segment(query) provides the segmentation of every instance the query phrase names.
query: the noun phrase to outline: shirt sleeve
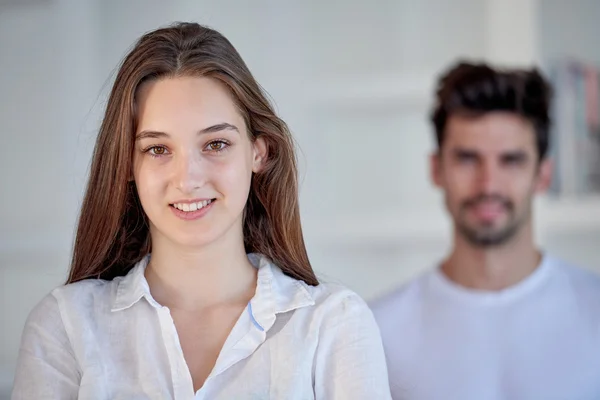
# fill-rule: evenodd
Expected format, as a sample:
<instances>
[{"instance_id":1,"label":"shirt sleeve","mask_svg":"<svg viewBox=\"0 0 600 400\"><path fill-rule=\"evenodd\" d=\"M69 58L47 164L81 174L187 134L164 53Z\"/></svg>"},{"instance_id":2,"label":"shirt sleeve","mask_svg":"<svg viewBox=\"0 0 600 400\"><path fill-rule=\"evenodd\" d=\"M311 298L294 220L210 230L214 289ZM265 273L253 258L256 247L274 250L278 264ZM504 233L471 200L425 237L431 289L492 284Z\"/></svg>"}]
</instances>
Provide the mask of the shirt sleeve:
<instances>
[{"instance_id":1,"label":"shirt sleeve","mask_svg":"<svg viewBox=\"0 0 600 400\"><path fill-rule=\"evenodd\" d=\"M353 293L346 296L333 307L325 318L320 329L320 334L315 365L315 400L352 400L357 399L384 400L391 399L386 362L380 332L372 313L362 298Z\"/></svg>"},{"instance_id":2,"label":"shirt sleeve","mask_svg":"<svg viewBox=\"0 0 600 400\"><path fill-rule=\"evenodd\" d=\"M64 325L56 298L50 293L31 311L26 321L21 340L12 394L12 400L29 399L77 399L81 374L66 331Z\"/></svg>"}]
</instances>

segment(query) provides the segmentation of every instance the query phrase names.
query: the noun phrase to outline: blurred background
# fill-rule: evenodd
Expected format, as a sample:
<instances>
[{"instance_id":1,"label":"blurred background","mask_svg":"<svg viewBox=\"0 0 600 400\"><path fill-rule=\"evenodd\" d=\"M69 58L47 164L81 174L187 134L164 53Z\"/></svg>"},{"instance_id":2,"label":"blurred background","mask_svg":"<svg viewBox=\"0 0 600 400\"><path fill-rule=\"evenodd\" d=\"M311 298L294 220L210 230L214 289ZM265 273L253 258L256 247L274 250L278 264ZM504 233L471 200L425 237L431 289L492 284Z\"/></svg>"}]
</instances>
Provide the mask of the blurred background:
<instances>
[{"instance_id":1,"label":"blurred background","mask_svg":"<svg viewBox=\"0 0 600 400\"><path fill-rule=\"evenodd\" d=\"M557 88L553 154L558 166L552 191L536 200L537 242L559 256L600 272L600 130L598 126L598 69L600 65L600 0L372 0L368 1L192 0L0 0L0 131L5 151L0 158L1 211L0 215L0 398L8 398L23 324L30 310L46 293L66 279L74 228L96 134L116 67L131 45L142 33L177 20L196 21L216 28L231 40L292 130L298 142L301 179L301 209L306 239L313 265L322 278L340 281L370 300L435 265L450 247L450 226L440 195L429 181L427 157L435 145L428 117L432 104L434 84L440 72L462 57L510 66L540 66Z\"/></svg>"}]
</instances>

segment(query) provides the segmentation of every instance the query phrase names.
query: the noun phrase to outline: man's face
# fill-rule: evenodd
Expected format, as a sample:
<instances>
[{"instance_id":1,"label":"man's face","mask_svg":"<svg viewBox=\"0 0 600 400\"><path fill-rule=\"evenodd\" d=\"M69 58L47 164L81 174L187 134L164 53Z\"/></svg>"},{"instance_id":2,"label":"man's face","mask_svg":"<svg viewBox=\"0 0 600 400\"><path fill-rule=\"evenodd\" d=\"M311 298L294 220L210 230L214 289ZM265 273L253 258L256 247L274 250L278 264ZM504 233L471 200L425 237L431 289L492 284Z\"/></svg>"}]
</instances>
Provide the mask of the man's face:
<instances>
[{"instance_id":1,"label":"man's face","mask_svg":"<svg viewBox=\"0 0 600 400\"><path fill-rule=\"evenodd\" d=\"M471 117L455 115L450 117L446 126L445 139L442 147L438 153L432 156L432 172L434 183L444 191L446 204L459 234L476 246L494 246L504 244L516 235L531 219L531 209L534 193L547 189L550 181L551 167L548 160L539 161L534 126L525 119L515 114L502 112L492 112L479 117Z\"/></svg>"}]
</instances>

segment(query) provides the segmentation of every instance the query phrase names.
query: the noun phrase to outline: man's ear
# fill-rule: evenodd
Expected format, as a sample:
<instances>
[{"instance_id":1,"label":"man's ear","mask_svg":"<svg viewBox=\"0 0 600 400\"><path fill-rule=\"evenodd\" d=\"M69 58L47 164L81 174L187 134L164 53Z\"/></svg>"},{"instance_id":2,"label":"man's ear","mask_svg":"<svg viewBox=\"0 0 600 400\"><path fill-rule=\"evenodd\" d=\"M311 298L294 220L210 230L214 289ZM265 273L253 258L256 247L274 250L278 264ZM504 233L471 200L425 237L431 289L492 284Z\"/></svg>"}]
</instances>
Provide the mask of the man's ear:
<instances>
[{"instance_id":1,"label":"man's ear","mask_svg":"<svg viewBox=\"0 0 600 400\"><path fill-rule=\"evenodd\" d=\"M538 167L538 173L537 182L535 188L535 192L540 193L545 192L550 186L552 182L553 172L554 168L554 164L552 160L548 158L544 158L540 163Z\"/></svg>"},{"instance_id":2,"label":"man's ear","mask_svg":"<svg viewBox=\"0 0 600 400\"><path fill-rule=\"evenodd\" d=\"M437 151L431 154L429 158L430 158L429 162L430 166L430 178L436 187L442 187L442 178L441 167L442 169L441 160L441 152Z\"/></svg>"}]
</instances>

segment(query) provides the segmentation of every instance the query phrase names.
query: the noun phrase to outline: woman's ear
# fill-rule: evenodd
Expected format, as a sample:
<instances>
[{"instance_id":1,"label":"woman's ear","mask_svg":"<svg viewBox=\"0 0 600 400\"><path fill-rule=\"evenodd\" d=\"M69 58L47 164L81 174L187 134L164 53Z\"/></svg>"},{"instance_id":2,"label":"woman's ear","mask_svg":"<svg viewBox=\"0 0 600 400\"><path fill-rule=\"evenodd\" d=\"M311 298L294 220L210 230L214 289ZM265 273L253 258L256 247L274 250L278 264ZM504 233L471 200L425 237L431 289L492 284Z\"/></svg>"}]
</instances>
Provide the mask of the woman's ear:
<instances>
[{"instance_id":1,"label":"woman's ear","mask_svg":"<svg viewBox=\"0 0 600 400\"><path fill-rule=\"evenodd\" d=\"M268 153L267 150L267 146L266 142L263 137L259 136L254 140L253 145L253 162L252 171L255 173L261 171L266 161Z\"/></svg>"}]
</instances>

